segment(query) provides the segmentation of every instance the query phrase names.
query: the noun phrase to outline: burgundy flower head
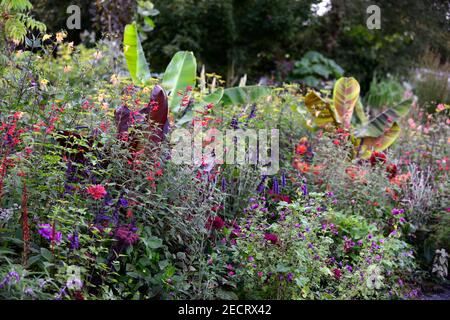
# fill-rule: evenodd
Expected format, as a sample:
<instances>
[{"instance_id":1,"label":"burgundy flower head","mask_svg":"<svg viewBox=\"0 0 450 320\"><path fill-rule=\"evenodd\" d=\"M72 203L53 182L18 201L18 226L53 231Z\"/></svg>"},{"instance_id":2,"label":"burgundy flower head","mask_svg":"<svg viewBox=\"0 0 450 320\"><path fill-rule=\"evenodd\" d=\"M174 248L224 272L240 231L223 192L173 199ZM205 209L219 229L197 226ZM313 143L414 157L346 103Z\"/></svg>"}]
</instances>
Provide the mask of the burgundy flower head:
<instances>
[{"instance_id":1,"label":"burgundy flower head","mask_svg":"<svg viewBox=\"0 0 450 320\"><path fill-rule=\"evenodd\" d=\"M264 236L265 240L267 240L267 241L272 243L273 244L277 244L278 242L278 238L276 234L268 233L267 232Z\"/></svg>"},{"instance_id":2,"label":"burgundy flower head","mask_svg":"<svg viewBox=\"0 0 450 320\"><path fill-rule=\"evenodd\" d=\"M139 240L139 236L136 233L137 229L135 226L131 225L122 225L117 228L117 229L115 233L115 237L119 242L119 243L129 246L127 245L132 245Z\"/></svg>"},{"instance_id":3,"label":"burgundy flower head","mask_svg":"<svg viewBox=\"0 0 450 320\"><path fill-rule=\"evenodd\" d=\"M207 223L207 228L211 230L211 229L215 229L219 230L223 228L225 223L223 219L219 216L217 216L212 219L210 218Z\"/></svg>"}]
</instances>

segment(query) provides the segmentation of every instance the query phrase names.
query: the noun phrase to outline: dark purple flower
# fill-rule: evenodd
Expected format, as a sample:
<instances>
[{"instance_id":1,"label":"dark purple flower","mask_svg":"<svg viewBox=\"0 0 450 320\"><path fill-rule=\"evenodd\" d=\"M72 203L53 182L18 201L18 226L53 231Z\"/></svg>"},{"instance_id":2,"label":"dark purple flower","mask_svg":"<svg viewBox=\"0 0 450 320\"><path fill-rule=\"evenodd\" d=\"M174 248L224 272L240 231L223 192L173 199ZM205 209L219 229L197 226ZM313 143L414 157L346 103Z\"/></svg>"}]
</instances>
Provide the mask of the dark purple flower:
<instances>
[{"instance_id":1,"label":"dark purple flower","mask_svg":"<svg viewBox=\"0 0 450 320\"><path fill-rule=\"evenodd\" d=\"M125 207L127 207L128 206L128 202L125 198L121 197L120 197L118 202L120 206Z\"/></svg>"},{"instance_id":2,"label":"dark purple flower","mask_svg":"<svg viewBox=\"0 0 450 320\"><path fill-rule=\"evenodd\" d=\"M224 192L226 191L227 183L226 179L227 178L223 177L221 183L221 191Z\"/></svg>"},{"instance_id":3,"label":"dark purple flower","mask_svg":"<svg viewBox=\"0 0 450 320\"><path fill-rule=\"evenodd\" d=\"M301 188L304 196L308 195L308 189L306 184L303 184Z\"/></svg>"},{"instance_id":4,"label":"dark purple flower","mask_svg":"<svg viewBox=\"0 0 450 320\"><path fill-rule=\"evenodd\" d=\"M395 208L393 209L392 209L391 213L394 215L399 215L404 213L406 211L403 209L399 209Z\"/></svg>"},{"instance_id":5,"label":"dark purple flower","mask_svg":"<svg viewBox=\"0 0 450 320\"><path fill-rule=\"evenodd\" d=\"M257 192L259 193L263 193L265 188L265 182L267 178L268 177L264 175L263 174L262 179L257 188Z\"/></svg>"},{"instance_id":6,"label":"dark purple flower","mask_svg":"<svg viewBox=\"0 0 450 320\"><path fill-rule=\"evenodd\" d=\"M293 280L293 275L290 271L287 275L286 279L288 282L292 282Z\"/></svg>"},{"instance_id":7,"label":"dark purple flower","mask_svg":"<svg viewBox=\"0 0 450 320\"><path fill-rule=\"evenodd\" d=\"M74 250L79 249L79 238L77 232L75 232L73 233L68 235L68 239L70 242L71 248Z\"/></svg>"},{"instance_id":8,"label":"dark purple flower","mask_svg":"<svg viewBox=\"0 0 450 320\"><path fill-rule=\"evenodd\" d=\"M115 233L115 238L123 245L131 245L138 241L139 237L136 233L137 229L136 227L130 224L131 225L122 225L118 227Z\"/></svg>"},{"instance_id":9,"label":"dark purple flower","mask_svg":"<svg viewBox=\"0 0 450 320\"><path fill-rule=\"evenodd\" d=\"M234 129L238 129L238 121L236 117L233 117L231 121L231 127Z\"/></svg>"},{"instance_id":10,"label":"dark purple flower","mask_svg":"<svg viewBox=\"0 0 450 320\"><path fill-rule=\"evenodd\" d=\"M280 193L278 181L276 177L274 175L273 180L273 184L272 188L273 194L279 195Z\"/></svg>"},{"instance_id":11,"label":"dark purple flower","mask_svg":"<svg viewBox=\"0 0 450 320\"><path fill-rule=\"evenodd\" d=\"M20 280L20 275L15 271L10 271L3 279L0 283L0 288L1 290L4 286L9 285L12 283L12 280L15 280L16 285Z\"/></svg>"},{"instance_id":12,"label":"dark purple flower","mask_svg":"<svg viewBox=\"0 0 450 320\"><path fill-rule=\"evenodd\" d=\"M256 117L256 104L253 104L251 107L249 115L247 119L248 120L252 119Z\"/></svg>"}]
</instances>

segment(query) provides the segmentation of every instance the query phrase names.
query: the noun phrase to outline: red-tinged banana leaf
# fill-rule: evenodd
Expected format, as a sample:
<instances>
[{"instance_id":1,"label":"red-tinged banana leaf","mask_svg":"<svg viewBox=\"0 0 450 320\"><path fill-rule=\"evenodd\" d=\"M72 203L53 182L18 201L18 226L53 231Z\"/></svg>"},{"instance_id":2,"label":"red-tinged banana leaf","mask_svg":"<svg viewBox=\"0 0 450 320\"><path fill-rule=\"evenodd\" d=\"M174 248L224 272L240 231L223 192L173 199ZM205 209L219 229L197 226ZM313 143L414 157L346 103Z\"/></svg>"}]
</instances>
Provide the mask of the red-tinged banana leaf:
<instances>
[{"instance_id":1,"label":"red-tinged banana leaf","mask_svg":"<svg viewBox=\"0 0 450 320\"><path fill-rule=\"evenodd\" d=\"M140 113L145 115L146 120L150 122L154 129L152 136L149 138L154 142L160 142L163 140L165 132L164 132L168 122L168 99L166 94L164 90L161 86L157 85L153 88L151 95L150 104L145 108L140 111Z\"/></svg>"},{"instance_id":2,"label":"red-tinged banana leaf","mask_svg":"<svg viewBox=\"0 0 450 320\"><path fill-rule=\"evenodd\" d=\"M359 154L360 158L364 159L368 159L371 155L373 151L382 151L386 149L393 144L400 134L400 128L397 123L393 123L392 127L386 130L381 136L377 137L362 137L360 141L359 150Z\"/></svg>"},{"instance_id":3,"label":"red-tinged banana leaf","mask_svg":"<svg viewBox=\"0 0 450 320\"><path fill-rule=\"evenodd\" d=\"M117 126L117 131L120 135L128 131L128 129L131 125L131 111L127 106L123 105L122 105L115 110L115 115L114 113L116 128Z\"/></svg>"},{"instance_id":4,"label":"red-tinged banana leaf","mask_svg":"<svg viewBox=\"0 0 450 320\"><path fill-rule=\"evenodd\" d=\"M323 127L329 124L336 124L336 116L334 108L329 103L322 99L318 93L311 91L306 96L304 102L306 107L313 117L318 127Z\"/></svg>"},{"instance_id":5,"label":"red-tinged banana leaf","mask_svg":"<svg viewBox=\"0 0 450 320\"><path fill-rule=\"evenodd\" d=\"M374 119L358 128L355 131L355 136L359 138L368 137L373 137L373 138L381 136L385 131L386 129L391 127L393 123L397 122L400 118L406 115L409 111L410 106L412 101L410 99L401 102L393 108L388 109L380 114Z\"/></svg>"},{"instance_id":6,"label":"red-tinged banana leaf","mask_svg":"<svg viewBox=\"0 0 450 320\"><path fill-rule=\"evenodd\" d=\"M333 94L334 107L336 111L337 119L335 119L345 127L343 128L349 129L351 124L352 115L356 104L359 98L360 90L360 86L357 80L352 77L348 78L344 77L338 80L335 84Z\"/></svg>"}]
</instances>

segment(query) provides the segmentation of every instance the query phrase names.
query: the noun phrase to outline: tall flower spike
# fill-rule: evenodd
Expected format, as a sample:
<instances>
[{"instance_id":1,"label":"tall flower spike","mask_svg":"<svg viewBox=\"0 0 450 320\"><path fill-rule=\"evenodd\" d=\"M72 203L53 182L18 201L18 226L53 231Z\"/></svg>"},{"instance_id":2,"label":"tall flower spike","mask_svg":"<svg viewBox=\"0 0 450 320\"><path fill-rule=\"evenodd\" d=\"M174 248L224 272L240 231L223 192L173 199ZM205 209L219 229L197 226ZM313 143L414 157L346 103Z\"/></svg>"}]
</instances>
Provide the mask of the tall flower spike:
<instances>
[{"instance_id":1,"label":"tall flower spike","mask_svg":"<svg viewBox=\"0 0 450 320\"><path fill-rule=\"evenodd\" d=\"M279 185L277 177L274 176L273 179L273 186L272 190L274 194L278 195L280 194Z\"/></svg>"}]
</instances>

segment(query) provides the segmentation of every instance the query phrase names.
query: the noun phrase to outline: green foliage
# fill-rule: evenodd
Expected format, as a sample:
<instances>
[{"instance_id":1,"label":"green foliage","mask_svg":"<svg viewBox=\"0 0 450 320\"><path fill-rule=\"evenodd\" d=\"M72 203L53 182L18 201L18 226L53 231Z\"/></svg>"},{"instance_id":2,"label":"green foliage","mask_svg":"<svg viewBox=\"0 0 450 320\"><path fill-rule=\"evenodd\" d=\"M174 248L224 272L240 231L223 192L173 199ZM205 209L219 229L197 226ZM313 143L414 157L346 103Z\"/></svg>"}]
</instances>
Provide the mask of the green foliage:
<instances>
[{"instance_id":1,"label":"green foliage","mask_svg":"<svg viewBox=\"0 0 450 320\"><path fill-rule=\"evenodd\" d=\"M450 72L450 61L442 61L441 56L437 53L429 49L420 57L418 64L419 68L413 71L410 78L414 86L414 90L418 97L421 104L427 105L429 113L434 111L434 106L439 103L450 103L450 84L448 80Z\"/></svg>"},{"instance_id":2,"label":"green foliage","mask_svg":"<svg viewBox=\"0 0 450 320\"><path fill-rule=\"evenodd\" d=\"M229 88L225 89L224 93L224 97L222 98L221 102L224 106L231 105L242 105L249 104L257 102L262 98L268 96L270 93L270 89L266 87L262 86L245 86L243 87L239 87Z\"/></svg>"},{"instance_id":3,"label":"green foliage","mask_svg":"<svg viewBox=\"0 0 450 320\"><path fill-rule=\"evenodd\" d=\"M3 17L0 26L0 34L1 38L5 37L9 40L13 40L19 42L23 42L27 34L28 30L36 30L44 33L46 29L46 25L38 21L29 16L27 12L32 9L32 4L27 0L2 0L0 3L0 13Z\"/></svg>"},{"instance_id":4,"label":"green foliage","mask_svg":"<svg viewBox=\"0 0 450 320\"><path fill-rule=\"evenodd\" d=\"M172 59L165 71L162 80L162 86L170 93L169 104L169 109L176 114L180 110L183 97L189 99L193 88L195 87L196 83L197 63L194 54L191 52L183 51L185 52L177 52Z\"/></svg>"},{"instance_id":5,"label":"green foliage","mask_svg":"<svg viewBox=\"0 0 450 320\"><path fill-rule=\"evenodd\" d=\"M370 88L368 92L365 97L366 105L370 108L377 110L382 109L387 106L399 104L403 98L405 90L401 84L396 80L392 78L382 79L378 79L376 75L375 75L370 85Z\"/></svg>"},{"instance_id":6,"label":"green foliage","mask_svg":"<svg viewBox=\"0 0 450 320\"><path fill-rule=\"evenodd\" d=\"M342 77L344 73L344 71L334 60L326 58L321 54L314 51L310 51L305 54L301 60L295 62L295 67L293 71L293 79L297 80L305 84L310 87L319 87L321 82L328 80L333 80Z\"/></svg>"},{"instance_id":7,"label":"green foliage","mask_svg":"<svg viewBox=\"0 0 450 320\"><path fill-rule=\"evenodd\" d=\"M306 197L302 197L290 204L282 202L272 214L263 210L263 202L257 200L250 204L249 214L242 222L247 228L242 228L234 250L234 264L243 264L243 268L239 268L236 274L242 297L248 299L333 299L388 298L391 294L402 297L402 289L397 280L414 268L413 258L408 252L409 246L395 236L385 237L377 231L377 227L369 223L362 217L349 215L335 211L329 200L322 194L311 193ZM373 269L377 269L377 279L374 279ZM383 255L383 261L377 259L377 255Z\"/></svg>"},{"instance_id":8,"label":"green foliage","mask_svg":"<svg viewBox=\"0 0 450 320\"><path fill-rule=\"evenodd\" d=\"M129 71L135 85L144 84L149 80L150 76L150 71L149 66L146 60L139 37L138 31L135 23L127 25L125 28L123 41L124 49L124 53Z\"/></svg>"}]
</instances>

